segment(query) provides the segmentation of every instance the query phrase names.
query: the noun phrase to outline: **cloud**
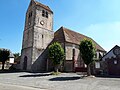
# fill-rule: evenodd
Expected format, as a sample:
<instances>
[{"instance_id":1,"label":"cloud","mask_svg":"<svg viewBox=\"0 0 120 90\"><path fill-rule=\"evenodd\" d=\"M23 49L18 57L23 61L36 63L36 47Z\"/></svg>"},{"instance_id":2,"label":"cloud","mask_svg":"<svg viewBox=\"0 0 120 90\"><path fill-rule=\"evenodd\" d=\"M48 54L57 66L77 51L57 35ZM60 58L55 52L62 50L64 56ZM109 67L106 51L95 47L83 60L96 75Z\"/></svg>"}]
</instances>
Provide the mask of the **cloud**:
<instances>
[{"instance_id":1,"label":"cloud","mask_svg":"<svg viewBox=\"0 0 120 90\"><path fill-rule=\"evenodd\" d=\"M91 37L92 38L102 46L105 50L109 51L112 47L116 45L120 45L120 22L113 22L109 23L106 23L92 24L84 29L84 30L86 34L87 35Z\"/></svg>"}]
</instances>

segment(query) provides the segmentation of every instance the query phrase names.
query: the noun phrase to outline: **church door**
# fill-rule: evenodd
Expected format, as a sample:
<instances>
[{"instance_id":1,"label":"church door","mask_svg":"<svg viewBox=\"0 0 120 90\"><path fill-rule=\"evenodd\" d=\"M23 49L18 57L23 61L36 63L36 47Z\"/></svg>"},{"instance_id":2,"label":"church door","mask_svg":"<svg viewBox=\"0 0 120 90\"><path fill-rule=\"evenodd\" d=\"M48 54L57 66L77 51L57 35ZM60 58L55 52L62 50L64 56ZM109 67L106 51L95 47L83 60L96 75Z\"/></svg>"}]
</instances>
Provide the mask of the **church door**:
<instances>
[{"instance_id":1,"label":"church door","mask_svg":"<svg viewBox=\"0 0 120 90\"><path fill-rule=\"evenodd\" d=\"M23 66L23 70L26 70L27 68L27 56L25 56L24 59Z\"/></svg>"}]
</instances>

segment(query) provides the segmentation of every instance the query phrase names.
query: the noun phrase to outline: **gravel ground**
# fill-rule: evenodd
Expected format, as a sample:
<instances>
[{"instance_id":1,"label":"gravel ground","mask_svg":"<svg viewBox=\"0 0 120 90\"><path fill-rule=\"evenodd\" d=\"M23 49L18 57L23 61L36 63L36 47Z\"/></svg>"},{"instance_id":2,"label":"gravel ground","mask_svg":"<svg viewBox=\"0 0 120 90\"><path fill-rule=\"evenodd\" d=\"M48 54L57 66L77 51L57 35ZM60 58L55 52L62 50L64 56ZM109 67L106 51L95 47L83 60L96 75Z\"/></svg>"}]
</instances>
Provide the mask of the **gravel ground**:
<instances>
[{"instance_id":1,"label":"gravel ground","mask_svg":"<svg viewBox=\"0 0 120 90\"><path fill-rule=\"evenodd\" d=\"M0 90L120 90L120 78L101 78L96 77L92 78L90 77L82 78L82 76L75 73L63 73L57 76L51 75L48 73L28 73L22 72L20 73L0 73Z\"/></svg>"}]
</instances>

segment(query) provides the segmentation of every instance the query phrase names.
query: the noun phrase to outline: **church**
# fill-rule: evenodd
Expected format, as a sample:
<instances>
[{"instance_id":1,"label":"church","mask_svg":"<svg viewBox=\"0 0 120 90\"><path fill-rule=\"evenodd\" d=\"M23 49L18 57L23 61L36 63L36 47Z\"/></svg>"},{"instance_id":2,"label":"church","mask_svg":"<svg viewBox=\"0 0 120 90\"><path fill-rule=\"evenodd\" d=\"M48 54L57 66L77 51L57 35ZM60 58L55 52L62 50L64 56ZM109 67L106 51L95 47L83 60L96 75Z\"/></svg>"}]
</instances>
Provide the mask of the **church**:
<instances>
[{"instance_id":1,"label":"church","mask_svg":"<svg viewBox=\"0 0 120 90\"><path fill-rule=\"evenodd\" d=\"M80 55L79 48L80 41L84 39L84 38L89 39L93 41L96 47L96 54L95 58L98 59L106 53L106 51L97 43L91 38L81 34L73 31L69 29L62 26L55 32L53 30L53 12L48 6L44 5L37 1L33 0L31 0L28 8L26 14L25 25L23 35L22 48L21 52L20 69L23 70L35 72L38 72L49 71L53 69L52 63L48 58L48 47L51 43L55 42L59 42L62 46L65 52L65 59L63 63L60 68L61 71L71 72L75 70L75 68L84 68L86 67Z\"/></svg>"}]
</instances>

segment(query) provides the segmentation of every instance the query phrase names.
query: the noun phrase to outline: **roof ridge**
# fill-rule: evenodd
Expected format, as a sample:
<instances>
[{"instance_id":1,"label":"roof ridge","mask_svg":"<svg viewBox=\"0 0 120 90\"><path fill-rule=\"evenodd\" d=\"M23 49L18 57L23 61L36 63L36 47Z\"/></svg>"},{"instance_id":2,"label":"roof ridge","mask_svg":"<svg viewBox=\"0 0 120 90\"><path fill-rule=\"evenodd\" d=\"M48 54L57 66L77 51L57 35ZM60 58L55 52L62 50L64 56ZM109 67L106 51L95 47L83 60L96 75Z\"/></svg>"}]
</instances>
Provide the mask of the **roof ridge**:
<instances>
[{"instance_id":1,"label":"roof ridge","mask_svg":"<svg viewBox=\"0 0 120 90\"><path fill-rule=\"evenodd\" d=\"M118 45L113 46L115 47L119 47L120 49L120 46Z\"/></svg>"}]
</instances>

